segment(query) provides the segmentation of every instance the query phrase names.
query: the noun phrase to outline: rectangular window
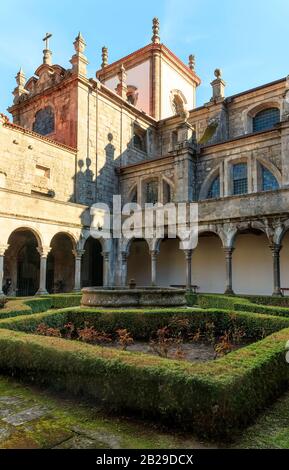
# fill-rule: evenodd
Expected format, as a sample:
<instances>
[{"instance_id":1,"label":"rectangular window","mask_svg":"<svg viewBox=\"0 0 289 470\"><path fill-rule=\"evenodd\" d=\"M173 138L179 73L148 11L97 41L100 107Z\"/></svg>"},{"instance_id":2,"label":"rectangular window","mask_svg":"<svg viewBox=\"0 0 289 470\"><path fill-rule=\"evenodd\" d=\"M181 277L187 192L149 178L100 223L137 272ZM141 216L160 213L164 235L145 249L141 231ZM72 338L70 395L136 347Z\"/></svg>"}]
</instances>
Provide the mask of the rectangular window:
<instances>
[{"instance_id":1,"label":"rectangular window","mask_svg":"<svg viewBox=\"0 0 289 470\"><path fill-rule=\"evenodd\" d=\"M158 202L158 181L151 181L146 184L146 203L150 203L154 204Z\"/></svg>"},{"instance_id":2,"label":"rectangular window","mask_svg":"<svg viewBox=\"0 0 289 470\"><path fill-rule=\"evenodd\" d=\"M233 194L235 195L246 194L248 191L247 170L247 164L245 163L241 163L233 166Z\"/></svg>"}]
</instances>

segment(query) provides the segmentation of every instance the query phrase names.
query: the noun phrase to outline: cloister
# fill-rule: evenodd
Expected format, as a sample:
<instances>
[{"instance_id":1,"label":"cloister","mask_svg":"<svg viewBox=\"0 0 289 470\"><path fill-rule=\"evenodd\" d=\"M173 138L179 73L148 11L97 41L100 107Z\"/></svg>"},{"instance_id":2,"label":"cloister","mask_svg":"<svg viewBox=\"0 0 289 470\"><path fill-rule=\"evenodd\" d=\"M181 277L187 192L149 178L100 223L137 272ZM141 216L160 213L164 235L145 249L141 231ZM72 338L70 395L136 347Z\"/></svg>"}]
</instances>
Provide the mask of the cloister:
<instances>
[{"instance_id":1,"label":"cloister","mask_svg":"<svg viewBox=\"0 0 289 470\"><path fill-rule=\"evenodd\" d=\"M276 227L274 232L260 222L250 222L231 225L224 232L224 227L200 225L197 247L193 250L184 250L178 238L116 240L92 238L88 230L77 233L62 231L52 234L43 234L33 226L19 226L7 235L7 239L1 244L0 259L0 273L3 290L9 284L8 295L22 296L60 292L80 291L82 287L93 286L128 285L133 279L137 286L182 286L189 290L194 285L200 292L217 293L256 294L280 295L288 289L287 280L289 276L289 222Z\"/></svg>"}]
</instances>

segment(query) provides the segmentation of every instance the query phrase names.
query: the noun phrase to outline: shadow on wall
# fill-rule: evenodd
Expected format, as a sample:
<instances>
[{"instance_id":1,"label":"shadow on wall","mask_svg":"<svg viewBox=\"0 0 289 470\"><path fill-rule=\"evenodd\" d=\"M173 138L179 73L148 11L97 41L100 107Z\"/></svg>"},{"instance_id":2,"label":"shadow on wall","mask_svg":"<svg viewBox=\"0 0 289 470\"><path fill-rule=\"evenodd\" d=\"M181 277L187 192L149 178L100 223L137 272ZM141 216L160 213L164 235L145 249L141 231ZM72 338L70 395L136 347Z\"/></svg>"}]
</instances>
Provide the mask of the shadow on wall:
<instances>
[{"instance_id":1,"label":"shadow on wall","mask_svg":"<svg viewBox=\"0 0 289 470\"><path fill-rule=\"evenodd\" d=\"M148 159L147 153L138 146L134 135L128 144L125 151L116 157L117 148L114 142L114 136L110 131L107 135L107 142L104 148L104 161L102 165L102 156L95 155L96 162L94 164L90 155L85 160L79 159L77 163L77 169L74 181L74 194L71 195L70 202L87 205L91 205L97 201L111 205L112 197L115 194L119 194L119 182L117 170L122 166L139 162ZM96 176L91 168L96 168L97 175Z\"/></svg>"}]
</instances>

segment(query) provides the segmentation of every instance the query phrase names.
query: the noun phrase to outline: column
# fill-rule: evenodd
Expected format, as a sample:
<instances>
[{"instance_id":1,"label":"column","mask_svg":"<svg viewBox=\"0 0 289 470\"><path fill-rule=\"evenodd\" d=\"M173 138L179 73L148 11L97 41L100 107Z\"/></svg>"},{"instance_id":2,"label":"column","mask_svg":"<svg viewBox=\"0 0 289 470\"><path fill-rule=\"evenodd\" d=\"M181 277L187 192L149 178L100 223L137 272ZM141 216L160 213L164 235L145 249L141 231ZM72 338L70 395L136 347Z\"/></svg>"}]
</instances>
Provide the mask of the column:
<instances>
[{"instance_id":1,"label":"column","mask_svg":"<svg viewBox=\"0 0 289 470\"><path fill-rule=\"evenodd\" d=\"M225 294L234 294L232 286L232 256L234 249L235 248L229 247L225 247L224 249L226 265L226 287Z\"/></svg>"},{"instance_id":2,"label":"column","mask_svg":"<svg viewBox=\"0 0 289 470\"><path fill-rule=\"evenodd\" d=\"M274 287L273 296L281 296L282 294L281 290L280 271L280 252L282 248L282 246L278 244L272 244L270 247L272 252L273 258L273 273Z\"/></svg>"},{"instance_id":3,"label":"column","mask_svg":"<svg viewBox=\"0 0 289 470\"><path fill-rule=\"evenodd\" d=\"M102 252L103 260L104 264L103 269L103 285L105 286L109 286L109 269L110 253L108 252Z\"/></svg>"},{"instance_id":4,"label":"column","mask_svg":"<svg viewBox=\"0 0 289 470\"><path fill-rule=\"evenodd\" d=\"M36 294L37 295L47 295L48 293L47 289L46 288L46 279L47 263L47 259L48 255L52 248L48 247L44 247L42 248L37 248L38 251L40 255L40 273L39 288Z\"/></svg>"},{"instance_id":5,"label":"column","mask_svg":"<svg viewBox=\"0 0 289 470\"><path fill-rule=\"evenodd\" d=\"M156 286L157 268L157 260L158 252L157 250L153 250L150 252L151 258L151 286Z\"/></svg>"},{"instance_id":6,"label":"column","mask_svg":"<svg viewBox=\"0 0 289 470\"><path fill-rule=\"evenodd\" d=\"M186 259L186 290L189 291L191 290L191 286L192 270L192 256L193 250L184 250L184 252Z\"/></svg>"},{"instance_id":7,"label":"column","mask_svg":"<svg viewBox=\"0 0 289 470\"><path fill-rule=\"evenodd\" d=\"M81 290L81 263L82 257L85 252L85 250L74 250L71 252L73 252L75 259L75 269L74 286L73 291L78 292L82 291Z\"/></svg>"},{"instance_id":8,"label":"column","mask_svg":"<svg viewBox=\"0 0 289 470\"><path fill-rule=\"evenodd\" d=\"M4 295L3 290L4 272L4 257L5 253L9 246L10 245L0 245L0 296L2 296Z\"/></svg>"},{"instance_id":9,"label":"column","mask_svg":"<svg viewBox=\"0 0 289 470\"><path fill-rule=\"evenodd\" d=\"M127 284L127 256L128 258L127 252L121 252L121 284L122 286L126 286Z\"/></svg>"}]
</instances>

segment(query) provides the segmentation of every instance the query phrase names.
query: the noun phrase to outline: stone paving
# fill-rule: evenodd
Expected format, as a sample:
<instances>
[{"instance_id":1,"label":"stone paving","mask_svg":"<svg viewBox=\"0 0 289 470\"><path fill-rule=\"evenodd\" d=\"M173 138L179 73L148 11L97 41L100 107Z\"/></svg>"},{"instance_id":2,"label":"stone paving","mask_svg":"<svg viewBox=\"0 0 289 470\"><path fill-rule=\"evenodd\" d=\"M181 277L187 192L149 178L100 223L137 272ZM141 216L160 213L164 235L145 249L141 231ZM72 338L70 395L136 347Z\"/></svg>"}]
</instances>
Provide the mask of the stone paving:
<instances>
[{"instance_id":1,"label":"stone paving","mask_svg":"<svg viewBox=\"0 0 289 470\"><path fill-rule=\"evenodd\" d=\"M0 376L0 448L41 448L74 449L89 448L93 449L152 448L201 448L212 447L195 439L191 436L176 435L161 431L155 426L123 418L109 417L105 416L98 410L90 405L63 397L59 398L47 391L34 387L22 385L11 379L7 379Z\"/></svg>"}]
</instances>

